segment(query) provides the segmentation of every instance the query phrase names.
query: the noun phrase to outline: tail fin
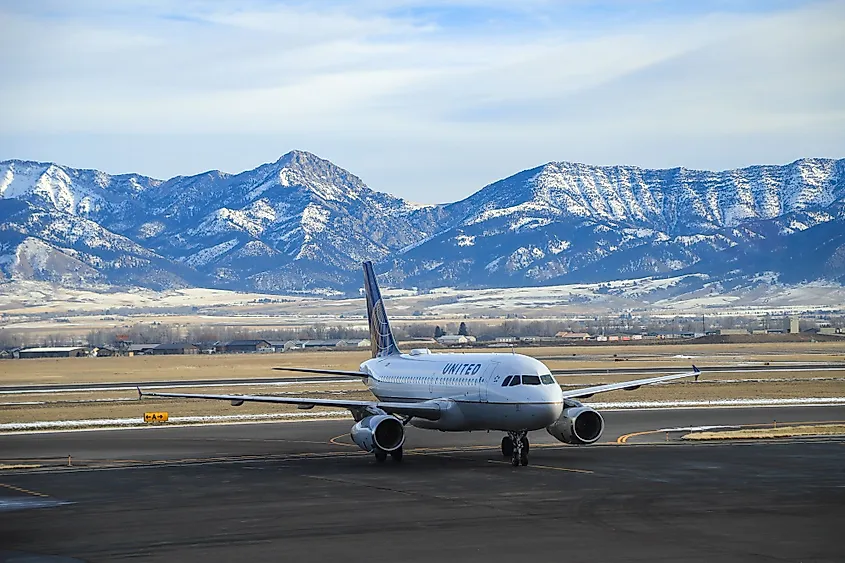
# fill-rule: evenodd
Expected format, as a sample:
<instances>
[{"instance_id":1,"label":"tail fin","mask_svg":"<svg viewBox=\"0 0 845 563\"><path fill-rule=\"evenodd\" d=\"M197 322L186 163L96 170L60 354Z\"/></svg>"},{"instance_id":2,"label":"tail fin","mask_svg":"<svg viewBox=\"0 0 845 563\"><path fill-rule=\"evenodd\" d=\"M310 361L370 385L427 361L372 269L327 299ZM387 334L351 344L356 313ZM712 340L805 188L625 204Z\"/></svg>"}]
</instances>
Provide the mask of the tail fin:
<instances>
[{"instance_id":1,"label":"tail fin","mask_svg":"<svg viewBox=\"0 0 845 563\"><path fill-rule=\"evenodd\" d=\"M367 261L363 264L364 276L364 287L366 295L368 320L369 320L370 336L373 358L400 354L390 327L371 261Z\"/></svg>"}]
</instances>

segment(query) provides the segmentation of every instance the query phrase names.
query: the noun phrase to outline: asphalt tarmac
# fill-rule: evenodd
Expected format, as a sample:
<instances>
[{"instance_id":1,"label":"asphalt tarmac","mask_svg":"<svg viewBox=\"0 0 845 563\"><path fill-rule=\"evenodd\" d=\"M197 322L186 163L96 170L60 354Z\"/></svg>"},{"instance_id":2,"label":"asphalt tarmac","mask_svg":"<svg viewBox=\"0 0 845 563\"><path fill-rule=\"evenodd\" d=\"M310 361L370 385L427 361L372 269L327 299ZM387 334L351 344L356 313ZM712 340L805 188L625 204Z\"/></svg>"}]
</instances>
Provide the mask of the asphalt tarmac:
<instances>
[{"instance_id":1,"label":"asphalt tarmac","mask_svg":"<svg viewBox=\"0 0 845 563\"><path fill-rule=\"evenodd\" d=\"M410 562L563 560L572 561L845 561L845 438L704 444L680 443L681 427L799 422L845 421L845 407L820 407L622 411L604 413L608 428L601 444L587 447L565 446L542 432L533 433L529 467L515 469L498 452L499 433L450 434L409 429L404 462L379 464L349 443L350 420L8 435L0 436L0 561L52 562L87 561L303 561L393 559Z\"/></svg>"}]
</instances>

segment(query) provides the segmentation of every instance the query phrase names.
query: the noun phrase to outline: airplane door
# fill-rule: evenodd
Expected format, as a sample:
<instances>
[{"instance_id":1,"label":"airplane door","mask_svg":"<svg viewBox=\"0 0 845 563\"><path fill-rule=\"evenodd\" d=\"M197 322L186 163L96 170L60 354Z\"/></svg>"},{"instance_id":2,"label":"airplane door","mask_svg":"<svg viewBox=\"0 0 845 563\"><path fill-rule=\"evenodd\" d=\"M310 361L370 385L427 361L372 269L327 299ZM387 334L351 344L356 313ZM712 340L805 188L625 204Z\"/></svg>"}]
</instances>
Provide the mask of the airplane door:
<instances>
[{"instance_id":1,"label":"airplane door","mask_svg":"<svg viewBox=\"0 0 845 563\"><path fill-rule=\"evenodd\" d=\"M494 375L499 363L491 360L482 373L479 383L479 402L488 402L488 385L492 384L492 380L494 379Z\"/></svg>"}]
</instances>

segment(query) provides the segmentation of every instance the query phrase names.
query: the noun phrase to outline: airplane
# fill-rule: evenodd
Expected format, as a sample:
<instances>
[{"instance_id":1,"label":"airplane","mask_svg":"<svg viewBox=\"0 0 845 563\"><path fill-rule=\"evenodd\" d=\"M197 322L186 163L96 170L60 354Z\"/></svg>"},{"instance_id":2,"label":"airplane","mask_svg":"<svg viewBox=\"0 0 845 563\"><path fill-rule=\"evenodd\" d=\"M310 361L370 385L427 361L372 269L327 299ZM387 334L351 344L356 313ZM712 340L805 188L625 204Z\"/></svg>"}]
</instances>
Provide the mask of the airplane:
<instances>
[{"instance_id":1,"label":"airplane","mask_svg":"<svg viewBox=\"0 0 845 563\"><path fill-rule=\"evenodd\" d=\"M139 396L220 400L239 406L246 402L261 402L297 405L302 410L317 406L349 409L355 421L350 433L351 439L359 448L374 455L377 462L384 462L389 455L396 461L402 461L406 425L441 431L500 431L506 433L501 442L502 455L510 458L513 466L528 466L529 432L544 429L561 442L578 445L592 444L599 440L605 425L600 412L576 400L613 390L634 390L641 386L692 377L697 381L701 371L693 365L693 371L564 391L556 382L548 367L535 358L514 353L432 353L427 348L415 349L406 354L399 350L391 329L371 261L363 262L365 293L373 357L360 364L359 371L351 371L296 367L274 368L287 371L360 377L377 400L372 401L251 395L230 395L148 392L138 389Z\"/></svg>"}]
</instances>

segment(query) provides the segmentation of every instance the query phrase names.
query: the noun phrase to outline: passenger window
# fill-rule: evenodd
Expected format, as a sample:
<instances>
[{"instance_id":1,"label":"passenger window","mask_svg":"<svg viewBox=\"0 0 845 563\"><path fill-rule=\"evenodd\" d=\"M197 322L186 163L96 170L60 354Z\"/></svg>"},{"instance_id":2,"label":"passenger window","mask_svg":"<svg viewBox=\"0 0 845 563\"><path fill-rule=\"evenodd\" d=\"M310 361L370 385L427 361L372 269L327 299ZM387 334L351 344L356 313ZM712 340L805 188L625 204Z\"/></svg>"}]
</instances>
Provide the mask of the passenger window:
<instances>
[{"instance_id":1,"label":"passenger window","mask_svg":"<svg viewBox=\"0 0 845 563\"><path fill-rule=\"evenodd\" d=\"M524 385L541 385L540 377L536 375L522 375L522 381Z\"/></svg>"},{"instance_id":2,"label":"passenger window","mask_svg":"<svg viewBox=\"0 0 845 563\"><path fill-rule=\"evenodd\" d=\"M518 375L515 376L514 375L509 385L510 386L515 386L520 384L520 376Z\"/></svg>"},{"instance_id":3,"label":"passenger window","mask_svg":"<svg viewBox=\"0 0 845 563\"><path fill-rule=\"evenodd\" d=\"M541 376L541 380L543 384L554 384L555 382L554 378L549 374L546 374Z\"/></svg>"}]
</instances>

